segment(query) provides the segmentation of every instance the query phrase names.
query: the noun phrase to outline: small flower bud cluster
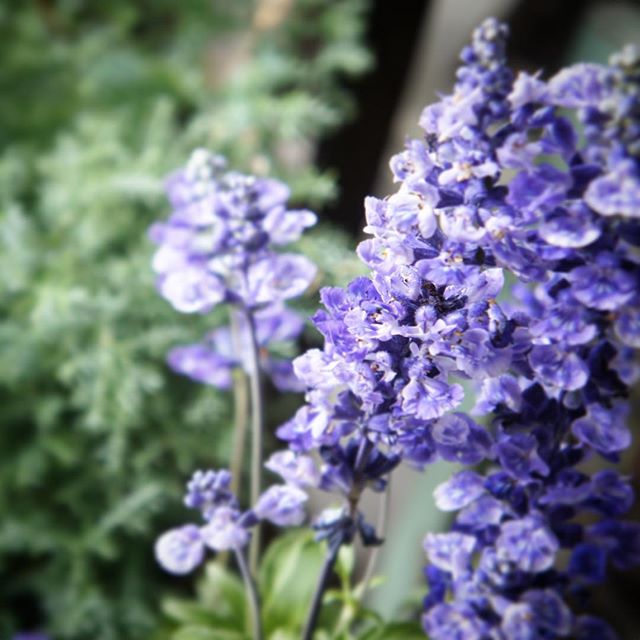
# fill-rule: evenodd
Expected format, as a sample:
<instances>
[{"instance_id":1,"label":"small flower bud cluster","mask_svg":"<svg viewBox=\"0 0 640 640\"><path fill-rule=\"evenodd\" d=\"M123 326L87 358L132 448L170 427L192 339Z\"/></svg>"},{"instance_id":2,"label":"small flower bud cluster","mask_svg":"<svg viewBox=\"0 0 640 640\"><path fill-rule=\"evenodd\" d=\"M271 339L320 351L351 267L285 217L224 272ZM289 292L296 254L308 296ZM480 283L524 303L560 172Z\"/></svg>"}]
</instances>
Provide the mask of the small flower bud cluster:
<instances>
[{"instance_id":1,"label":"small flower bud cluster","mask_svg":"<svg viewBox=\"0 0 640 640\"><path fill-rule=\"evenodd\" d=\"M184 500L186 506L200 511L204 524L188 524L166 531L156 542L155 551L158 562L165 570L178 575L189 573L204 561L206 548L217 552L242 549L250 540L252 528L261 520L267 520L278 526L297 526L304 520L304 504L307 499L307 494L295 485L273 485L262 494L253 509L244 512L240 510L238 501L231 491L231 475L227 470L211 471L195 471L188 484Z\"/></svg>"}]
</instances>

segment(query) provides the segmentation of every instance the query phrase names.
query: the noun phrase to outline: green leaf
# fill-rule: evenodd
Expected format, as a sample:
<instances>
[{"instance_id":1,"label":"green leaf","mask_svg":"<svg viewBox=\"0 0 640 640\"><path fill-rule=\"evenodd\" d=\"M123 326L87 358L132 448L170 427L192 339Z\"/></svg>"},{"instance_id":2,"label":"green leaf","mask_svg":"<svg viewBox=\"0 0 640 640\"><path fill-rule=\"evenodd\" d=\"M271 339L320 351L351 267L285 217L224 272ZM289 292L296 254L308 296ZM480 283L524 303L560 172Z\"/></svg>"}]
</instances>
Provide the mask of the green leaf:
<instances>
[{"instance_id":1,"label":"green leaf","mask_svg":"<svg viewBox=\"0 0 640 640\"><path fill-rule=\"evenodd\" d=\"M340 549L338 555L335 568L344 589L349 589L351 581L351 577L355 564L355 553L353 545L343 545Z\"/></svg>"},{"instance_id":2,"label":"green leaf","mask_svg":"<svg viewBox=\"0 0 640 640\"><path fill-rule=\"evenodd\" d=\"M324 546L314 541L311 531L293 531L285 534L272 543L265 554L260 568L259 583L263 601L263 615L266 633L269 633L279 627L295 629L301 625L305 617L324 558Z\"/></svg>"},{"instance_id":3,"label":"green leaf","mask_svg":"<svg viewBox=\"0 0 640 640\"><path fill-rule=\"evenodd\" d=\"M378 624L374 627L357 636L357 640L425 640L425 635L418 622L393 622L382 626Z\"/></svg>"},{"instance_id":4,"label":"green leaf","mask_svg":"<svg viewBox=\"0 0 640 640\"><path fill-rule=\"evenodd\" d=\"M203 625L209 628L214 629L222 628L225 629L237 630L237 626L238 620L219 612L218 610L196 603L190 601L174 599L166 599L163 604L163 611L171 618L177 622L185 624L192 624Z\"/></svg>"},{"instance_id":5,"label":"green leaf","mask_svg":"<svg viewBox=\"0 0 640 640\"><path fill-rule=\"evenodd\" d=\"M207 627L192 625L180 629L171 636L171 640L247 640L247 636L238 631L219 629L211 629Z\"/></svg>"},{"instance_id":6,"label":"green leaf","mask_svg":"<svg viewBox=\"0 0 640 640\"><path fill-rule=\"evenodd\" d=\"M214 611L219 615L234 623L236 629L244 628L247 619L246 615L246 598L243 584L239 578L216 562L209 562L206 567L204 580L198 585L199 600L206 609Z\"/></svg>"}]
</instances>

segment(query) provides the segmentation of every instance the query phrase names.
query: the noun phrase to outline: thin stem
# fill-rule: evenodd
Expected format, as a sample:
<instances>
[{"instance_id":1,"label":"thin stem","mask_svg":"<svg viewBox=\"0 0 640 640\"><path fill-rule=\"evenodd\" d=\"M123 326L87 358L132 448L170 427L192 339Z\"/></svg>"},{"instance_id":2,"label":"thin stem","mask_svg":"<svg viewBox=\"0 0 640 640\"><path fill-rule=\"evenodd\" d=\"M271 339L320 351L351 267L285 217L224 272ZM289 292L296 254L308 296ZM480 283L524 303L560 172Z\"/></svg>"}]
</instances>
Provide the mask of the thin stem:
<instances>
[{"instance_id":1,"label":"thin stem","mask_svg":"<svg viewBox=\"0 0 640 640\"><path fill-rule=\"evenodd\" d=\"M232 492L239 497L241 489L248 418L248 406L249 394L247 377L242 366L238 366L233 373L234 421L234 431L231 463L230 468L232 476ZM237 313L233 310L230 315L233 347L237 354L242 354L242 326Z\"/></svg>"},{"instance_id":2,"label":"thin stem","mask_svg":"<svg viewBox=\"0 0 640 640\"><path fill-rule=\"evenodd\" d=\"M232 477L231 484L231 490L234 495L240 497L242 485L248 417L248 402L249 398L247 377L243 367L239 366L234 369L233 374L234 422L232 453L230 467ZM242 324L238 315L233 309L230 314L232 344L236 353L242 353ZM222 567L226 567L229 559L229 552L225 551L216 555L216 562Z\"/></svg>"},{"instance_id":3,"label":"thin stem","mask_svg":"<svg viewBox=\"0 0 640 640\"><path fill-rule=\"evenodd\" d=\"M253 636L253 640L263 640L263 635L260 608L260 600L257 588L251 572L248 566L242 549L236 548L235 553L236 559L244 582L247 599L249 603Z\"/></svg>"},{"instance_id":4,"label":"thin stem","mask_svg":"<svg viewBox=\"0 0 640 640\"><path fill-rule=\"evenodd\" d=\"M379 537L384 539L386 532L388 508L389 504L391 488L391 477L389 476L385 490L381 496L376 526L376 535L379 531ZM363 575L361 600L364 600L370 584L380 552L380 546L374 546L369 554L366 567Z\"/></svg>"},{"instance_id":5,"label":"thin stem","mask_svg":"<svg viewBox=\"0 0 640 640\"><path fill-rule=\"evenodd\" d=\"M252 507L256 504L261 492L261 482L263 458L263 426L264 414L262 388L259 360L259 347L254 316L251 310L245 308L245 314L250 341L249 346L249 376L251 403L251 419L252 439L251 462L251 490L250 494ZM256 572L260 547L261 529L260 522L255 527L251 542L249 560L251 571Z\"/></svg>"},{"instance_id":6,"label":"thin stem","mask_svg":"<svg viewBox=\"0 0 640 640\"><path fill-rule=\"evenodd\" d=\"M325 592L328 580L333 570L342 542L343 541L339 540L329 545L327 555L325 559L311 603L309 612L302 636L303 640L311 640L317 623L322 604L323 597Z\"/></svg>"}]
</instances>

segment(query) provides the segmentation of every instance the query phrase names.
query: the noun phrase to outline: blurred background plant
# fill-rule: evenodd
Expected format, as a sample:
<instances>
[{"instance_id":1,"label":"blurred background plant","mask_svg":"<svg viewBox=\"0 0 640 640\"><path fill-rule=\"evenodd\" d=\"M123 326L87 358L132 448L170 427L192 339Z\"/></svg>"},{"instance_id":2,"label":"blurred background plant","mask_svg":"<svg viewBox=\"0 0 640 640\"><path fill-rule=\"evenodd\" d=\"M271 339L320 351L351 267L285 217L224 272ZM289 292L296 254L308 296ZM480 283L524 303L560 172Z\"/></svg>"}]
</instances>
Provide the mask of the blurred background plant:
<instances>
[{"instance_id":1,"label":"blurred background plant","mask_svg":"<svg viewBox=\"0 0 640 640\"><path fill-rule=\"evenodd\" d=\"M352 114L352 103L342 85L345 77L363 72L371 62L362 42L366 3L362 0L327 3L317 0L130 2L89 3L70 0L40 0L32 2L5 2L0 9L0 48L2 59L0 187L0 439L0 574L6 577L0 586L0 637L7 638L18 629L44 628L55 638L109 640L149 637L158 626L159 603L171 582L153 562L152 543L159 530L176 521L182 480L197 466L212 466L228 458L231 416L228 396L171 375L164 362L169 347L198 339L216 318L181 318L154 292L146 227L168 210L160 179L185 161L191 147L206 146L227 155L235 168L281 177L293 187L293 200L314 207L335 196L335 177L312 166L317 140ZM358 268L345 234L325 226L304 249L320 265L323 282L344 281Z\"/></svg>"}]
</instances>

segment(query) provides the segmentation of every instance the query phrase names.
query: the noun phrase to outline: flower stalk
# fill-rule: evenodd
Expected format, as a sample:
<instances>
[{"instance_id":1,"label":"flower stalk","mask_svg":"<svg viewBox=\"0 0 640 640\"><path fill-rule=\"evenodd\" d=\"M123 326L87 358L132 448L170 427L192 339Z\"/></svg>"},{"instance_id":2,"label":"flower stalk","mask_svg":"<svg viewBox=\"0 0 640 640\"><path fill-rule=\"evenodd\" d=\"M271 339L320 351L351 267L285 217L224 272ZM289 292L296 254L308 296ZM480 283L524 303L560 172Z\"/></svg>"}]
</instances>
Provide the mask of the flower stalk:
<instances>
[{"instance_id":1,"label":"flower stalk","mask_svg":"<svg viewBox=\"0 0 640 640\"><path fill-rule=\"evenodd\" d=\"M251 408L251 432L252 436L251 455L251 489L250 494L251 504L257 504L261 492L262 482L263 449L264 409L263 387L261 377L259 358L259 348L254 315L250 309L245 308L244 312L249 336L248 361L248 372ZM249 563L252 573L257 570L261 539L261 527L259 522L254 530L250 545Z\"/></svg>"}]
</instances>

